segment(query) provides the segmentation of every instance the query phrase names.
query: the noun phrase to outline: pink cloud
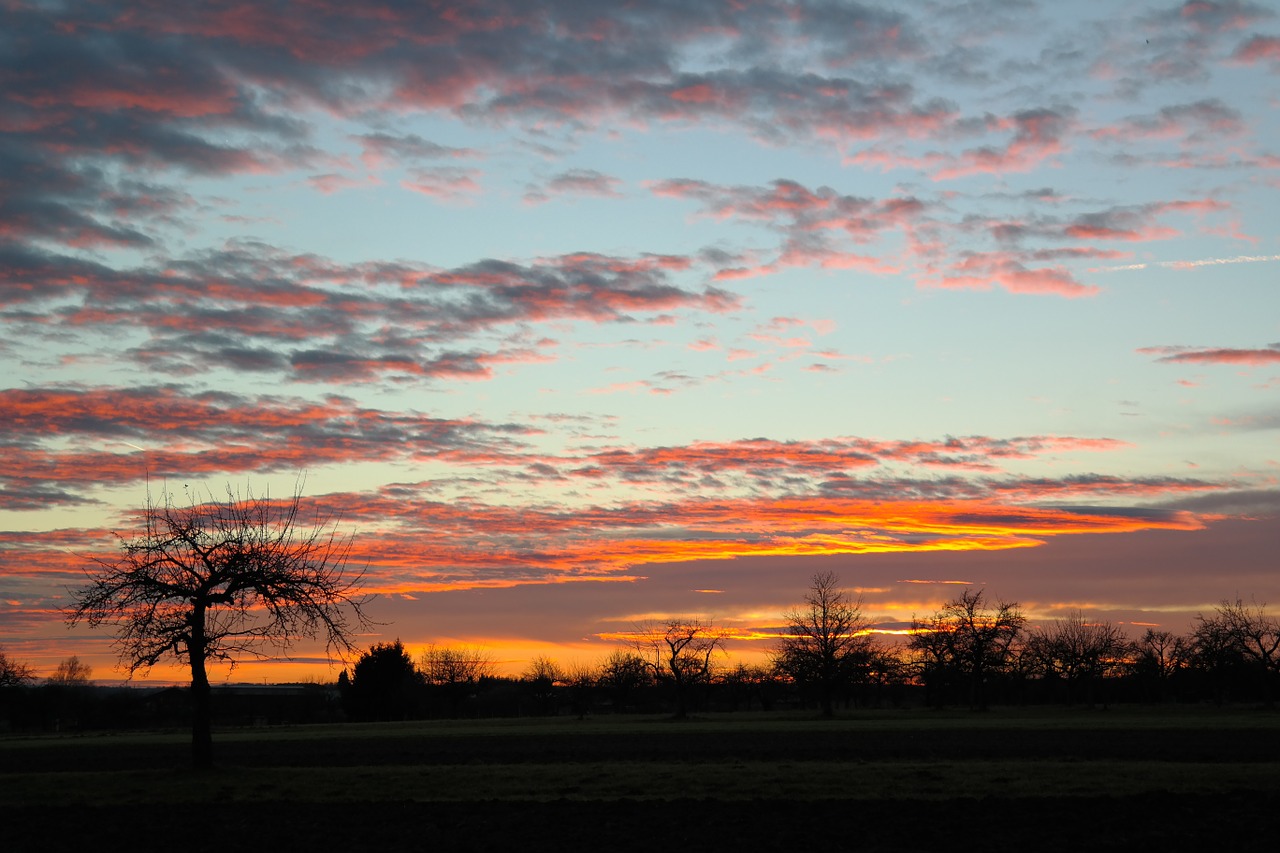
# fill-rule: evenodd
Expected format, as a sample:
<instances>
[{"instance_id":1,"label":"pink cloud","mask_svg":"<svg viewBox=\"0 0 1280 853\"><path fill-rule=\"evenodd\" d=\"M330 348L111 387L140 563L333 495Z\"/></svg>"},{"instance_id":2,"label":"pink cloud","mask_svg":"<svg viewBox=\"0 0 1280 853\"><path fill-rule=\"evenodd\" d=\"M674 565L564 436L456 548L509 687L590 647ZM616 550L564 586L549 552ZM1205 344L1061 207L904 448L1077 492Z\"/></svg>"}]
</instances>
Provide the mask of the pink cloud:
<instances>
[{"instance_id":1,"label":"pink cloud","mask_svg":"<svg viewBox=\"0 0 1280 853\"><path fill-rule=\"evenodd\" d=\"M950 267L949 271L933 279L923 279L920 286L953 289L971 289L986 290L997 284L1011 293L1054 295L1069 298L1076 298L1096 295L1101 290L1097 286L1081 284L1064 267L1029 269L1014 255L1005 252L971 253Z\"/></svg>"},{"instance_id":2,"label":"pink cloud","mask_svg":"<svg viewBox=\"0 0 1280 853\"><path fill-rule=\"evenodd\" d=\"M1153 115L1131 117L1117 124L1096 129L1090 134L1097 139L1116 139L1127 142L1152 139L1176 139L1221 145L1223 138L1239 136L1246 130L1243 114L1219 100L1214 98L1163 108Z\"/></svg>"},{"instance_id":3,"label":"pink cloud","mask_svg":"<svg viewBox=\"0 0 1280 853\"><path fill-rule=\"evenodd\" d=\"M1047 159L1066 151L1064 139L1075 125L1073 111L1045 109L1041 108L1016 113L1001 122L1001 127L1013 130L1013 136L1004 148L986 147L968 150L951 159L949 163L933 173L933 180L942 181L982 173L1025 172L1037 167Z\"/></svg>"},{"instance_id":4,"label":"pink cloud","mask_svg":"<svg viewBox=\"0 0 1280 853\"><path fill-rule=\"evenodd\" d=\"M1256 367L1280 364L1280 344L1274 344L1265 348L1249 349L1227 348L1203 348L1176 346L1146 347L1136 350L1141 354L1158 356L1157 361L1167 363L1190 363L1223 364Z\"/></svg>"},{"instance_id":5,"label":"pink cloud","mask_svg":"<svg viewBox=\"0 0 1280 853\"><path fill-rule=\"evenodd\" d=\"M410 178L400 183L404 189L449 202L467 201L481 193L481 188L476 179L481 175L480 170L451 167L439 167L435 168L415 168L410 171Z\"/></svg>"},{"instance_id":6,"label":"pink cloud","mask_svg":"<svg viewBox=\"0 0 1280 853\"><path fill-rule=\"evenodd\" d=\"M619 190L621 183L617 178L589 169L572 169L555 175L541 184L531 186L524 196L525 203L540 204L562 196L591 196L601 198L621 198L622 194Z\"/></svg>"},{"instance_id":7,"label":"pink cloud","mask_svg":"<svg viewBox=\"0 0 1280 853\"><path fill-rule=\"evenodd\" d=\"M377 181L368 178L362 179L336 173L327 173L312 176L307 179L308 184L321 193L328 195L356 187L377 185Z\"/></svg>"},{"instance_id":8,"label":"pink cloud","mask_svg":"<svg viewBox=\"0 0 1280 853\"><path fill-rule=\"evenodd\" d=\"M1259 35L1251 38L1240 46L1233 55L1235 62L1248 64L1264 62L1269 62L1280 66L1280 37Z\"/></svg>"}]
</instances>

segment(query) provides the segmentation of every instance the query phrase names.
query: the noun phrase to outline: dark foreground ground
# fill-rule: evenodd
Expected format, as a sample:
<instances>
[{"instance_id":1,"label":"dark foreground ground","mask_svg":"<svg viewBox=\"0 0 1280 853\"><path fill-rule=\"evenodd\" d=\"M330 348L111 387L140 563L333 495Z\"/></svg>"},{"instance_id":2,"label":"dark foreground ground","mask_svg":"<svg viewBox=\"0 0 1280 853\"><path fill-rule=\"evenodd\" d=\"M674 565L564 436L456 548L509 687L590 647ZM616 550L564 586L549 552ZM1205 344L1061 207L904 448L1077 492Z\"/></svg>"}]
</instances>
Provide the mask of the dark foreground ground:
<instances>
[{"instance_id":1,"label":"dark foreground ground","mask_svg":"<svg viewBox=\"0 0 1280 853\"><path fill-rule=\"evenodd\" d=\"M771 799L737 802L680 799L668 801L432 802L351 802L336 808L322 804L281 801L224 808L215 802L123 812L119 809L58 804L16 810L0 807L6 824L7 851L75 850L290 851L612 851L886 851L1112 851L1275 851L1280 844L1280 798L1274 791L1193 796L1149 794L1123 798L994 798L929 801L792 801Z\"/></svg>"},{"instance_id":2,"label":"dark foreground ground","mask_svg":"<svg viewBox=\"0 0 1280 853\"><path fill-rule=\"evenodd\" d=\"M197 775L185 769L185 742L180 735L0 739L0 851L93 850L258 851L647 851L1049 851L1280 851L1280 721L1275 714L1240 712L1070 714L998 712L990 714L852 716L833 722L741 716L676 723L652 720L540 721L299 728L217 734L217 770Z\"/></svg>"}]
</instances>

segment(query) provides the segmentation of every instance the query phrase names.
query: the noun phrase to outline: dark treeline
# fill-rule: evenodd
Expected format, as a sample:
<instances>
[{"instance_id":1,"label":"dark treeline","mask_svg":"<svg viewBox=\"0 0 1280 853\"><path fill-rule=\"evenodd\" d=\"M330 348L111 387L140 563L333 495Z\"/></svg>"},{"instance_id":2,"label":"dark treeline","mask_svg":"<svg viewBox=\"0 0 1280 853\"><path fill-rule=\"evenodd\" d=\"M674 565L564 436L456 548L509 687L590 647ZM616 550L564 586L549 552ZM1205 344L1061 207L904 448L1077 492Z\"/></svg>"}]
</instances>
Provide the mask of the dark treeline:
<instances>
[{"instance_id":1,"label":"dark treeline","mask_svg":"<svg viewBox=\"0 0 1280 853\"><path fill-rule=\"evenodd\" d=\"M399 641L373 645L333 685L227 685L214 691L214 716L220 725L518 716L531 716L811 709L830 716L839 709L1057 704L1095 708L1117 703L1253 703L1273 708L1280 683L1280 622L1260 605L1224 600L1211 614L1201 614L1185 636L1150 628L1134 638L1110 622L1088 620L1081 612L1032 628L1017 604L989 598L983 590L967 590L930 616L915 619L905 639L872 632L859 602L840 590L834 574L815 575L801 606L785 613L787 626L766 664L725 663L725 633L702 621L679 619L638 630L628 649L618 649L594 664L562 665L547 656L535 659L519 677L500 676L483 648L431 646L414 660ZM182 725L191 712L189 690L94 687L73 657L44 683L37 683L29 668L0 655L0 729L49 731L112 728L150 728Z\"/></svg>"}]
</instances>

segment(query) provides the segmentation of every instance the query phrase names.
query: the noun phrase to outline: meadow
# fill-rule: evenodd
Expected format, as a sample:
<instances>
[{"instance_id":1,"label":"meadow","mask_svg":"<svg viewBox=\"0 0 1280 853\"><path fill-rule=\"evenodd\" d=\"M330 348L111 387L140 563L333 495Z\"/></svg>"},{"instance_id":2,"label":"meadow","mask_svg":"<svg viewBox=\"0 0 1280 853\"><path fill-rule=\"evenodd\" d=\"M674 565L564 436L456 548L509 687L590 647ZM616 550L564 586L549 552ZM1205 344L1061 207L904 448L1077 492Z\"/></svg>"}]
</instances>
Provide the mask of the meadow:
<instances>
[{"instance_id":1,"label":"meadow","mask_svg":"<svg viewBox=\"0 0 1280 853\"><path fill-rule=\"evenodd\" d=\"M1183 849L1202 844L1233 850L1273 850L1280 821L1280 715L1255 710L1200 707L1055 709L853 711L828 721L805 714L725 713L676 722L656 715L298 726L217 731L214 771L187 771L188 734L180 732L0 738L0 817L19 850L132 846L150 849L160 839L185 850L244 850L305 845L328 850L647 850L655 847L752 850L819 845L828 850L930 850L976 845L988 850Z\"/></svg>"}]
</instances>

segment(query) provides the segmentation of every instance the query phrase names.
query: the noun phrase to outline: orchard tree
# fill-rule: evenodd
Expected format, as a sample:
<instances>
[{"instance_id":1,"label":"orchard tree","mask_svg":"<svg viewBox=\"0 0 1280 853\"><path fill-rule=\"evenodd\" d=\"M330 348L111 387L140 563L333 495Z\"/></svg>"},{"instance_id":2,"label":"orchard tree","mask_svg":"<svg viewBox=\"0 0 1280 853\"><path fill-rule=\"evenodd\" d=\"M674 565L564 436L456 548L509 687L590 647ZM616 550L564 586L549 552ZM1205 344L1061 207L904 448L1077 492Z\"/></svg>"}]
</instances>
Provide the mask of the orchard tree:
<instances>
[{"instance_id":1,"label":"orchard tree","mask_svg":"<svg viewBox=\"0 0 1280 853\"><path fill-rule=\"evenodd\" d=\"M1238 598L1234 601L1223 600L1217 607L1214 616L1197 615L1196 637L1213 633L1222 638L1229 650L1247 665L1254 669L1259 679L1263 703L1269 708L1274 705L1274 681L1280 672L1280 619L1267 613L1265 604L1255 603L1248 605Z\"/></svg>"},{"instance_id":2,"label":"orchard tree","mask_svg":"<svg viewBox=\"0 0 1280 853\"><path fill-rule=\"evenodd\" d=\"M131 675L146 671L167 656L174 656L191 671L193 764L200 770L212 766L210 662L268 658L267 647L286 657L298 640L323 638L328 653L345 656L352 651L352 632L369 624L362 608L368 599L359 592L364 572L347 570L350 539L341 537L325 517L304 518L300 490L283 502L228 489L224 500L209 494L207 500L177 504L167 491L158 505L149 498L141 517L142 531L131 538L120 537L120 555L113 559L97 559L87 573L89 584L75 592L75 605L67 616L71 624L113 625L121 666Z\"/></svg>"},{"instance_id":3,"label":"orchard tree","mask_svg":"<svg viewBox=\"0 0 1280 853\"><path fill-rule=\"evenodd\" d=\"M834 715L834 698L838 690L858 679L860 670L866 672L874 650L874 641L867 630L869 622L862 614L860 600L851 598L839 585L839 579L833 572L814 574L803 605L784 614L788 634L774 651L775 668L799 684L817 687L823 717Z\"/></svg>"},{"instance_id":4,"label":"orchard tree","mask_svg":"<svg viewBox=\"0 0 1280 853\"><path fill-rule=\"evenodd\" d=\"M1166 630L1157 630L1149 626L1142 637L1132 643L1130 649L1132 660L1130 667L1149 700L1164 701L1168 698L1170 686L1178 675L1190 667L1193 661L1193 646L1190 640Z\"/></svg>"},{"instance_id":5,"label":"orchard tree","mask_svg":"<svg viewBox=\"0 0 1280 853\"><path fill-rule=\"evenodd\" d=\"M485 677L492 677L496 668L491 655L486 649L471 645L443 646L431 644L419 656L418 665L427 683L440 686L473 685Z\"/></svg>"},{"instance_id":6,"label":"orchard tree","mask_svg":"<svg viewBox=\"0 0 1280 853\"><path fill-rule=\"evenodd\" d=\"M971 706L981 710L987 709L986 685L991 676L1004 670L1011 661L1026 621L1017 604L999 601L989 606L983 589L965 591L957 598L947 603L931 617L923 621L913 620L910 646L923 656L927 666L934 666L939 673L953 672L968 683Z\"/></svg>"},{"instance_id":7,"label":"orchard tree","mask_svg":"<svg viewBox=\"0 0 1280 853\"><path fill-rule=\"evenodd\" d=\"M636 693L642 689L651 685L653 681L653 673L646 660L634 651L622 649L615 649L599 665L595 679L598 686L607 692L613 707L616 711L626 710L630 705Z\"/></svg>"},{"instance_id":8,"label":"orchard tree","mask_svg":"<svg viewBox=\"0 0 1280 853\"><path fill-rule=\"evenodd\" d=\"M562 673L562 678L568 690L571 702L575 713L580 720L584 719L592 704L592 697L597 684L597 670L593 665L580 661L575 661L566 666Z\"/></svg>"},{"instance_id":9,"label":"orchard tree","mask_svg":"<svg viewBox=\"0 0 1280 853\"><path fill-rule=\"evenodd\" d=\"M537 656L530 661L529 665L522 674L521 679L534 699L535 711L539 714L555 714L557 707L556 685L564 680L564 671L554 659L546 656Z\"/></svg>"},{"instance_id":10,"label":"orchard tree","mask_svg":"<svg viewBox=\"0 0 1280 853\"><path fill-rule=\"evenodd\" d=\"M491 655L486 649L470 645L452 646L439 646L432 643L419 656L418 665L426 683L445 698L450 716L459 717L464 698L475 692L481 679L493 677L496 667Z\"/></svg>"},{"instance_id":11,"label":"orchard tree","mask_svg":"<svg viewBox=\"0 0 1280 853\"><path fill-rule=\"evenodd\" d=\"M709 680L713 654L724 650L725 632L699 619L675 618L663 623L653 623L640 627L630 642L656 679L670 683L675 696L675 717L680 720L687 717L689 693L694 686Z\"/></svg>"},{"instance_id":12,"label":"orchard tree","mask_svg":"<svg viewBox=\"0 0 1280 853\"><path fill-rule=\"evenodd\" d=\"M1080 610L1074 610L1064 618L1031 632L1026 643L1026 652L1033 666L1043 677L1060 679L1066 684L1068 705L1077 698L1077 688L1083 686L1087 700L1092 704L1095 688L1102 679L1119 667L1125 659L1131 648L1122 630L1108 621L1088 621Z\"/></svg>"}]
</instances>

